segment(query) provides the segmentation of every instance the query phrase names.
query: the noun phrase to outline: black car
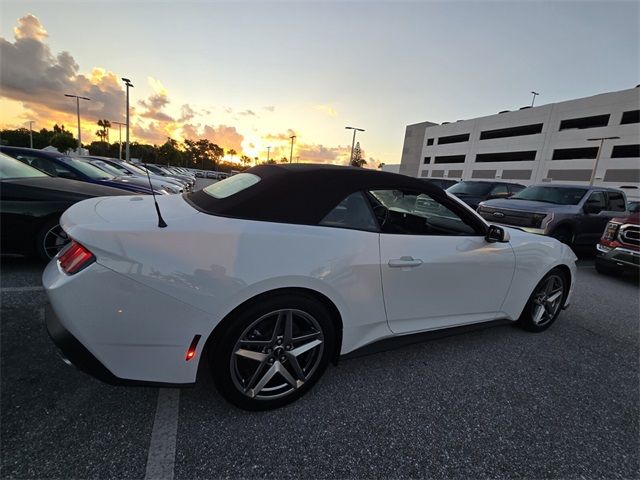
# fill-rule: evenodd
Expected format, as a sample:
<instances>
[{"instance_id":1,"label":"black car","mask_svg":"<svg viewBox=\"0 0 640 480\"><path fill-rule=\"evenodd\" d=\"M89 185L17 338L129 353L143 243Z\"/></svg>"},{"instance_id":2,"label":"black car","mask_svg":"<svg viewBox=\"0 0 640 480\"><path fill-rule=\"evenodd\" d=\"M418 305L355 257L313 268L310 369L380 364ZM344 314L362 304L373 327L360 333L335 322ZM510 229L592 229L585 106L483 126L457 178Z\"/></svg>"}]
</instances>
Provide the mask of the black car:
<instances>
[{"instance_id":1,"label":"black car","mask_svg":"<svg viewBox=\"0 0 640 480\"><path fill-rule=\"evenodd\" d=\"M0 146L0 151L51 176L59 177L127 190L136 194L151 194L153 190L146 184L135 184L125 177L115 176L78 158L70 157L60 153L41 150L17 147Z\"/></svg>"},{"instance_id":2,"label":"black car","mask_svg":"<svg viewBox=\"0 0 640 480\"><path fill-rule=\"evenodd\" d=\"M440 178L423 178L422 180L426 181L426 182L437 186L445 190L458 183L458 181L456 180Z\"/></svg>"},{"instance_id":3,"label":"black car","mask_svg":"<svg viewBox=\"0 0 640 480\"><path fill-rule=\"evenodd\" d=\"M514 183L494 181L472 181L460 181L446 190L466 203L474 209L477 209L480 202L491 199L502 198L507 198L527 187L523 185Z\"/></svg>"},{"instance_id":4,"label":"black car","mask_svg":"<svg viewBox=\"0 0 640 480\"><path fill-rule=\"evenodd\" d=\"M2 226L0 233L0 250L4 253L13 253L27 255L36 255L45 260L52 258L69 241L59 224L60 215L73 204L84 199L101 196L128 195L128 191L62 178L52 177L39 170L0 153L0 222Z\"/></svg>"}]
</instances>

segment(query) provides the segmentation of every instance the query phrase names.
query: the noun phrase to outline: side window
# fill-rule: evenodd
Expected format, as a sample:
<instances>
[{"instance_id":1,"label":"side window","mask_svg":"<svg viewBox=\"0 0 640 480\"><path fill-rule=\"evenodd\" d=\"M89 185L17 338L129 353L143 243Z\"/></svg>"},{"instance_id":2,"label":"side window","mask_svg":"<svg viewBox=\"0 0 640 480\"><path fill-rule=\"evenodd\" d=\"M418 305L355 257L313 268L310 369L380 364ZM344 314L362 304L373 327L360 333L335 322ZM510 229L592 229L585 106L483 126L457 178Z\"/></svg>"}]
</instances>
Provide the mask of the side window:
<instances>
[{"instance_id":1,"label":"side window","mask_svg":"<svg viewBox=\"0 0 640 480\"><path fill-rule=\"evenodd\" d=\"M319 224L324 226L372 231L379 231L375 218L369 204L364 196L361 192L357 192L348 196L342 201L330 212L326 216Z\"/></svg>"},{"instance_id":2,"label":"side window","mask_svg":"<svg viewBox=\"0 0 640 480\"><path fill-rule=\"evenodd\" d=\"M418 235L440 235L444 236L471 235L480 235L473 226L456 213L428 194L397 190L375 190L368 192L373 206L373 210L383 233Z\"/></svg>"},{"instance_id":3,"label":"side window","mask_svg":"<svg viewBox=\"0 0 640 480\"><path fill-rule=\"evenodd\" d=\"M55 164L49 160L45 158L37 157L29 155L18 155L17 159L33 167L50 175L54 176L58 176L58 173L56 171Z\"/></svg>"},{"instance_id":4,"label":"side window","mask_svg":"<svg viewBox=\"0 0 640 480\"><path fill-rule=\"evenodd\" d=\"M506 185L502 184L498 184L493 187L490 192L489 195L495 197L505 197L509 195L508 189Z\"/></svg>"},{"instance_id":5,"label":"side window","mask_svg":"<svg viewBox=\"0 0 640 480\"><path fill-rule=\"evenodd\" d=\"M586 204L592 206L598 207L602 210L606 210L606 201L604 193L605 192L597 191L591 194L587 200Z\"/></svg>"},{"instance_id":6,"label":"side window","mask_svg":"<svg viewBox=\"0 0 640 480\"><path fill-rule=\"evenodd\" d=\"M622 193L614 192L608 192L608 198L609 204L607 210L612 211L618 211L620 212L625 211L625 201L624 197Z\"/></svg>"},{"instance_id":7,"label":"side window","mask_svg":"<svg viewBox=\"0 0 640 480\"><path fill-rule=\"evenodd\" d=\"M527 187L520 185L512 184L508 186L511 193L512 194L514 194L522 190Z\"/></svg>"}]
</instances>

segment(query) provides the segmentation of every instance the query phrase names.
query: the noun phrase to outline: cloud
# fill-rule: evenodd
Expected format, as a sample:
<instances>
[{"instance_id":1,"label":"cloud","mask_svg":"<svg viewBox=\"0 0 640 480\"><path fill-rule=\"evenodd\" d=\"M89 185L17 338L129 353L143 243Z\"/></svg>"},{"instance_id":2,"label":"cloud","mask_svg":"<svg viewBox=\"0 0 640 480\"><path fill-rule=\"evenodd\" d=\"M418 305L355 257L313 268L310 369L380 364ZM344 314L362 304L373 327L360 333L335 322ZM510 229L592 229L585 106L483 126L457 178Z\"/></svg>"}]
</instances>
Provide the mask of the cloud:
<instances>
[{"instance_id":1,"label":"cloud","mask_svg":"<svg viewBox=\"0 0 640 480\"><path fill-rule=\"evenodd\" d=\"M249 109L238 113L238 115L247 116L256 116L256 113L253 111Z\"/></svg>"},{"instance_id":2,"label":"cloud","mask_svg":"<svg viewBox=\"0 0 640 480\"><path fill-rule=\"evenodd\" d=\"M43 41L47 36L46 31L37 18L31 14L18 19L18 25L14 30L14 42L0 36L0 57L2 61L0 72L0 88L4 97L22 102L24 107L34 113L38 120L42 122L54 118L56 122L76 113L76 101L63 95L72 94L88 97L92 101L83 101L81 106L83 118L95 121L100 118L122 121L124 111L124 93L117 77L114 73L98 68L94 69L89 76L78 73L79 67L72 55L68 52L64 51L54 55L47 44ZM54 114L62 113L60 120Z\"/></svg>"},{"instance_id":3,"label":"cloud","mask_svg":"<svg viewBox=\"0 0 640 480\"><path fill-rule=\"evenodd\" d=\"M302 144L294 148L294 156L299 156L301 162L312 163L348 164L350 153L350 147L346 146L326 147L321 144Z\"/></svg>"},{"instance_id":4,"label":"cloud","mask_svg":"<svg viewBox=\"0 0 640 480\"><path fill-rule=\"evenodd\" d=\"M336 110L332 107L329 105L319 104L314 106L315 109L324 113L332 117L336 117L338 114Z\"/></svg>"},{"instance_id":5,"label":"cloud","mask_svg":"<svg viewBox=\"0 0 640 480\"><path fill-rule=\"evenodd\" d=\"M275 110L275 106L266 106L262 107L262 109L267 111L270 112L274 112Z\"/></svg>"},{"instance_id":6,"label":"cloud","mask_svg":"<svg viewBox=\"0 0 640 480\"><path fill-rule=\"evenodd\" d=\"M186 104L184 104L181 108L181 115L179 119L180 122L183 122L188 121L194 118L196 114L196 113L190 105Z\"/></svg>"},{"instance_id":7,"label":"cloud","mask_svg":"<svg viewBox=\"0 0 640 480\"><path fill-rule=\"evenodd\" d=\"M210 125L206 125L200 130L200 125L188 124L184 124L181 128L181 133L184 138L193 139L205 138L225 149L233 149L238 152L242 152L242 143L245 137L237 131L235 127L223 125L216 126Z\"/></svg>"},{"instance_id":8,"label":"cloud","mask_svg":"<svg viewBox=\"0 0 640 480\"><path fill-rule=\"evenodd\" d=\"M286 133L268 134L266 134L263 138L267 140L286 141L290 141L290 137L296 135L295 131L291 129L288 129Z\"/></svg>"},{"instance_id":9,"label":"cloud","mask_svg":"<svg viewBox=\"0 0 640 480\"><path fill-rule=\"evenodd\" d=\"M148 82L153 91L153 93L145 100L140 100L138 103L146 109L138 114L142 117L162 122L173 122L174 118L162 110L170 103L167 90L160 81L152 77L148 77Z\"/></svg>"}]
</instances>

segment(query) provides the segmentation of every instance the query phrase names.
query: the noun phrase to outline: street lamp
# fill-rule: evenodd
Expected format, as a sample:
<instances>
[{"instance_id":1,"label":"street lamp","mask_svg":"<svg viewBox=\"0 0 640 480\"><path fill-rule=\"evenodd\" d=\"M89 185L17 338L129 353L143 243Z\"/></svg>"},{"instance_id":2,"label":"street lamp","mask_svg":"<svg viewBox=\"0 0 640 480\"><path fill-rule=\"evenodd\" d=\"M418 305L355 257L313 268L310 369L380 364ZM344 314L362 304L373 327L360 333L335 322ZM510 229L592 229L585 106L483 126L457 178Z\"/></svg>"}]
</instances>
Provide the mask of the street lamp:
<instances>
[{"instance_id":1,"label":"street lamp","mask_svg":"<svg viewBox=\"0 0 640 480\"><path fill-rule=\"evenodd\" d=\"M290 165L292 162L292 156L294 141L296 137L295 135L294 135L290 137L291 141L290 162L289 160Z\"/></svg>"},{"instance_id":2,"label":"street lamp","mask_svg":"<svg viewBox=\"0 0 640 480\"><path fill-rule=\"evenodd\" d=\"M599 145L595 162L592 172L589 185L592 186L594 182L597 169L599 162L602 149L605 140L612 140L621 138L616 136L607 137L591 138L587 139L589 141L599 141L601 145Z\"/></svg>"},{"instance_id":3,"label":"street lamp","mask_svg":"<svg viewBox=\"0 0 640 480\"><path fill-rule=\"evenodd\" d=\"M115 121L113 121L109 123L115 124L119 126L119 160L123 159L122 158L122 144L121 127L124 125L126 125L126 123L119 122Z\"/></svg>"},{"instance_id":4,"label":"street lamp","mask_svg":"<svg viewBox=\"0 0 640 480\"><path fill-rule=\"evenodd\" d=\"M269 162L270 156L270 152L271 146L267 146L267 165Z\"/></svg>"},{"instance_id":5,"label":"street lamp","mask_svg":"<svg viewBox=\"0 0 640 480\"><path fill-rule=\"evenodd\" d=\"M130 129L129 108L129 89L134 87L130 80L130 79L122 77L122 79L126 86L126 148L125 157L126 161L130 161L130 148L129 133Z\"/></svg>"},{"instance_id":6,"label":"street lamp","mask_svg":"<svg viewBox=\"0 0 640 480\"><path fill-rule=\"evenodd\" d=\"M534 105L535 99L539 94L538 92L532 91L531 92L533 95L531 106L532 108Z\"/></svg>"},{"instance_id":7,"label":"street lamp","mask_svg":"<svg viewBox=\"0 0 640 480\"><path fill-rule=\"evenodd\" d=\"M66 97L75 98L76 98L77 106L77 114L78 136L78 155L81 155L81 135L80 116L79 103L80 99L90 101L91 99L82 96L67 94L65 94Z\"/></svg>"},{"instance_id":8,"label":"street lamp","mask_svg":"<svg viewBox=\"0 0 640 480\"><path fill-rule=\"evenodd\" d=\"M345 129L349 129L353 130L353 137L351 151L350 160L349 165L351 165L353 160L353 153L355 144L356 132L360 131L362 132L366 131L364 129L356 128L357 127L346 126Z\"/></svg>"},{"instance_id":9,"label":"street lamp","mask_svg":"<svg viewBox=\"0 0 640 480\"><path fill-rule=\"evenodd\" d=\"M33 134L32 128L32 124L33 126L34 121L30 120L27 122L29 123L30 139L30 148L34 149L33 148L33 137L32 132Z\"/></svg>"}]
</instances>

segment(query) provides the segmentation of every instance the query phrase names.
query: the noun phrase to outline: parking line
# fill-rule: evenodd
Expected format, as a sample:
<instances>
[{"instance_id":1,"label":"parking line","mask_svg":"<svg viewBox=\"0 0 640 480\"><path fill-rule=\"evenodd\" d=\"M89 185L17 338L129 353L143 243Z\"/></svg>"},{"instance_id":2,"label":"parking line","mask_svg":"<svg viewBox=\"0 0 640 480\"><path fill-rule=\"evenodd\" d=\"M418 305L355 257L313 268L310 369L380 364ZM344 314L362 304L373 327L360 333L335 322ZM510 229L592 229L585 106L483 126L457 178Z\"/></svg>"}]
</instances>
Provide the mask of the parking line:
<instances>
[{"instance_id":1,"label":"parking line","mask_svg":"<svg viewBox=\"0 0 640 480\"><path fill-rule=\"evenodd\" d=\"M157 479L170 480L174 479L174 473L179 407L180 389L159 388L158 399L150 443L145 475L145 480Z\"/></svg>"},{"instance_id":2,"label":"parking line","mask_svg":"<svg viewBox=\"0 0 640 480\"><path fill-rule=\"evenodd\" d=\"M0 288L0 292L2 293L23 292L40 291L44 289L42 286L25 286L23 287L8 287Z\"/></svg>"}]
</instances>

